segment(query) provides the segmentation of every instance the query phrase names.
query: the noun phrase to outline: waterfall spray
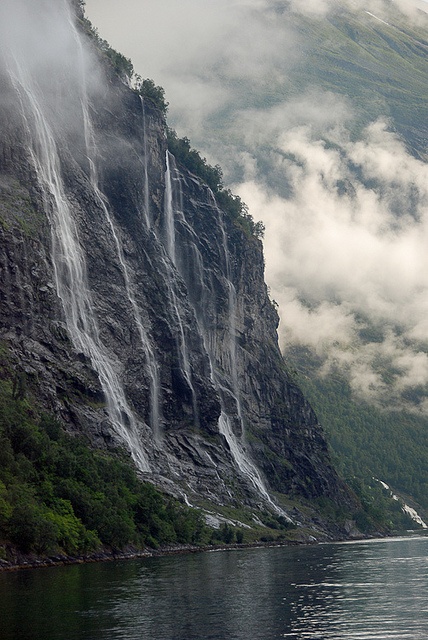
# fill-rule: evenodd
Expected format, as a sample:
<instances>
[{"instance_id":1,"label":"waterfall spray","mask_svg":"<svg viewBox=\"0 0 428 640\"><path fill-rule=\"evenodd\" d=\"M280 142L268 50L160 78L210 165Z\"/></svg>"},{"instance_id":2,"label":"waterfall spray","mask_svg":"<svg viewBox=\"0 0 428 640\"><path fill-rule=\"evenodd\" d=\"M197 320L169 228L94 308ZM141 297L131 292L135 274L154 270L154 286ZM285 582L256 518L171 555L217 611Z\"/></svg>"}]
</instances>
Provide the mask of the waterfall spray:
<instances>
[{"instance_id":1,"label":"waterfall spray","mask_svg":"<svg viewBox=\"0 0 428 640\"><path fill-rule=\"evenodd\" d=\"M139 307L134 294L128 267L125 260L122 244L109 209L109 204L105 195L100 189L96 165L97 149L94 130L90 116L90 106L87 89L83 58L83 51L79 36L70 17L70 23L78 48L80 62L81 84L81 101L85 139L86 153L89 164L89 176L92 189L98 203L103 212L112 236L121 268L128 300L132 309L134 321L137 328L147 365L147 371L150 383L150 425L153 431L155 440L159 440L161 435L160 430L161 419L160 410L160 392L159 369L151 342L143 323Z\"/></svg>"},{"instance_id":2,"label":"waterfall spray","mask_svg":"<svg viewBox=\"0 0 428 640\"><path fill-rule=\"evenodd\" d=\"M76 350L84 353L90 360L99 377L106 401L108 416L117 434L127 445L138 468L146 473L151 470L140 444L138 426L128 404L117 371L119 365L107 351L100 338L100 334L87 279L85 257L79 241L79 235L72 208L67 197L61 171L61 165L54 133L49 121L49 112L44 103L43 96L34 78L26 67L25 60L19 58L20 51L8 51L8 73L21 105L21 112L28 139L28 151L34 167L43 197L45 210L51 225L52 257L57 293L62 303L67 329Z\"/></svg>"}]
</instances>

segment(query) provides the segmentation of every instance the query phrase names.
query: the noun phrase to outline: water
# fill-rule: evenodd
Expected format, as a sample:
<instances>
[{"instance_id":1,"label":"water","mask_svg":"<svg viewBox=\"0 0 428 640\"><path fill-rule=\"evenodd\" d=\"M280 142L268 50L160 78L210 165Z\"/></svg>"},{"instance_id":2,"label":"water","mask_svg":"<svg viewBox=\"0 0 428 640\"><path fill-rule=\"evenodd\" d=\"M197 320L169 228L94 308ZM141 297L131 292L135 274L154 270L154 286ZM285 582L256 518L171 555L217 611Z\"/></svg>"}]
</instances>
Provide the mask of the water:
<instances>
[{"instance_id":1,"label":"water","mask_svg":"<svg viewBox=\"0 0 428 640\"><path fill-rule=\"evenodd\" d=\"M237 311L236 291L232 279L229 258L229 250L223 216L217 205L212 190L208 191L216 216L216 220L222 241L220 258L223 264L228 304L227 316L228 337L225 348L217 344L217 326L212 324L212 317L216 316L216 294L210 278L210 265L204 264L204 260L198 246L198 238L185 217L181 185L181 177L176 165L174 156L167 150L166 155L164 217L163 239L166 252L186 284L190 300L193 306L200 334L210 363L211 379L219 394L222 409L218 424L219 430L226 440L233 458L239 471L247 478L260 496L282 515L288 519L287 515L273 503L265 487L259 471L246 452L245 436L239 392L237 358L236 321ZM177 304L174 304L181 335L180 349L183 373L194 398L194 413L197 420L195 393L191 378L191 373L186 340L180 315ZM176 222L182 238L181 243L177 243ZM220 364L225 353L227 362Z\"/></svg>"},{"instance_id":2,"label":"water","mask_svg":"<svg viewBox=\"0 0 428 640\"><path fill-rule=\"evenodd\" d=\"M0 615L2 640L99 640L271 640L285 638L291 640L425 640L428 636L428 607L426 599L428 584L428 537L412 537L348 544L333 544L310 547L243 550L34 570L0 574Z\"/></svg>"},{"instance_id":3,"label":"water","mask_svg":"<svg viewBox=\"0 0 428 640\"><path fill-rule=\"evenodd\" d=\"M175 163L172 155L167 150L166 153L165 191L165 200L164 204L165 218L165 239L166 249L169 256L174 265L176 266L176 249L175 226L174 189L173 180L177 181L176 174ZM172 171L171 168L171 162L172 164Z\"/></svg>"},{"instance_id":4,"label":"water","mask_svg":"<svg viewBox=\"0 0 428 640\"><path fill-rule=\"evenodd\" d=\"M90 180L93 192L102 210L111 233L119 264L121 268L128 300L131 306L134 323L137 328L146 363L146 369L149 379L151 416L150 423L156 440L160 440L160 391L159 368L151 342L144 326L139 307L134 292L134 287L131 280L130 271L126 262L122 244L108 207L108 200L99 188L96 166L91 156L97 156L94 134L89 116L89 109L87 105L83 110L84 115L85 129L88 133L87 148L87 153L90 169Z\"/></svg>"},{"instance_id":5,"label":"water","mask_svg":"<svg viewBox=\"0 0 428 640\"><path fill-rule=\"evenodd\" d=\"M80 242L76 213L69 199L63 179L60 151L62 143L58 138L62 124L59 115L67 101L58 102L55 112L53 97L60 98L40 75L34 67L34 62L25 47L21 47L21 42L11 40L6 48L5 65L21 108L22 120L27 132L28 153L32 160L42 194L46 213L51 226L52 260L57 294L62 303L66 325L76 350L85 354L98 374L105 397L107 411L111 422L120 440L126 443L138 468L143 471L150 471L146 456L141 446L137 424L127 400L120 378L121 366L113 354L108 351L102 341L87 276L86 258ZM63 36L70 51L81 61L81 48L66 2L62 2L57 9L59 23L64 31ZM80 101L83 128L88 133L88 107L82 73L83 67L81 63L69 78Z\"/></svg>"},{"instance_id":6,"label":"water","mask_svg":"<svg viewBox=\"0 0 428 640\"><path fill-rule=\"evenodd\" d=\"M151 227L150 204L150 200L149 198L150 192L148 170L148 156L147 133L146 114L145 109L145 105L143 96L140 96L141 105L142 109L143 125L143 134L144 156L143 160L144 178L144 196L145 208L144 206L146 225L149 230Z\"/></svg>"},{"instance_id":7,"label":"water","mask_svg":"<svg viewBox=\"0 0 428 640\"><path fill-rule=\"evenodd\" d=\"M160 391L159 368L152 345L143 323L137 301L134 294L134 290L119 234L115 227L112 215L110 214L108 199L100 189L96 162L98 158L98 152L95 133L90 116L90 104L85 70L83 46L73 22L71 15L69 15L70 28L74 34L79 54L79 86L85 136L86 155L89 165L89 178L93 193L103 213L112 236L118 259L122 272L127 295L132 311L134 322L137 327L146 363L146 368L150 384L150 405L151 425L156 440L160 440ZM147 157L145 156L144 163L145 167L146 193L148 198L148 186ZM146 148L145 121L144 123L144 144ZM146 216L148 222L148 208L146 207ZM143 116L144 121L144 104L142 100ZM148 470L148 467L142 470Z\"/></svg>"}]
</instances>

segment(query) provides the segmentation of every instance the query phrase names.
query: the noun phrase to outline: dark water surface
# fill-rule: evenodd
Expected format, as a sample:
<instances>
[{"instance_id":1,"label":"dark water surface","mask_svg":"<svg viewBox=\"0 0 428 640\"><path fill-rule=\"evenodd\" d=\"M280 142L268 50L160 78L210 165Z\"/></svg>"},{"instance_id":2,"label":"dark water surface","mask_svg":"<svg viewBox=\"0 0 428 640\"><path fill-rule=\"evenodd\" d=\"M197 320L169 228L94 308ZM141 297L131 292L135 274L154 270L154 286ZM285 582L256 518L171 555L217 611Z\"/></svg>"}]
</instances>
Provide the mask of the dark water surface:
<instances>
[{"instance_id":1,"label":"dark water surface","mask_svg":"<svg viewBox=\"0 0 428 640\"><path fill-rule=\"evenodd\" d=\"M29 570L0 574L0 640L70 640L74 639L109 640L271 640L283 638L301 640L345 640L428 640L428 537L411 536L386 540L292 548L251 549L128 561Z\"/></svg>"}]
</instances>

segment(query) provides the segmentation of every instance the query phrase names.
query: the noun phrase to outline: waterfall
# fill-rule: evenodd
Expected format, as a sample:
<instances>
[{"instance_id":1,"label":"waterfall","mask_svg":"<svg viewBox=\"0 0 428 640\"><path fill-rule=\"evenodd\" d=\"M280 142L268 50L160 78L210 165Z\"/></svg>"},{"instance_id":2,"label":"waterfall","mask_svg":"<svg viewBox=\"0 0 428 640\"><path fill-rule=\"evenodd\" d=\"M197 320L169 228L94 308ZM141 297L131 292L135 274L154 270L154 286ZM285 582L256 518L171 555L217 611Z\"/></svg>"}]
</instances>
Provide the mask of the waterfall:
<instances>
[{"instance_id":1,"label":"waterfall","mask_svg":"<svg viewBox=\"0 0 428 640\"><path fill-rule=\"evenodd\" d=\"M221 231L224 257L224 263L226 271L226 283L228 291L229 337L229 353L230 371L232 386L232 393L236 404L237 414L241 427L241 439L234 434L229 416L223 412L219 420L219 429L226 439L237 465L241 471L250 481L258 492L270 505L274 510L289 521L292 521L287 514L273 502L265 486L258 469L245 451L245 432L240 397L237 362L236 322L237 306L236 289L232 280L227 236L222 213L218 207L213 192L209 188L209 193L218 217L218 223Z\"/></svg>"},{"instance_id":2,"label":"waterfall","mask_svg":"<svg viewBox=\"0 0 428 640\"><path fill-rule=\"evenodd\" d=\"M147 459L141 448L137 424L127 401L117 371L119 364L113 361L102 342L87 279L85 257L79 241L78 229L66 193L61 173L61 165L53 129L49 121L49 110L45 104L34 77L26 70L25 61L18 61L19 50L15 55L9 50L9 76L20 100L22 118L28 134L28 150L33 163L44 200L45 209L51 225L52 257L57 293L62 302L67 328L75 348L89 358L93 367L97 371L106 400L108 415L117 434L127 445L138 468L145 472L151 471Z\"/></svg>"},{"instance_id":3,"label":"waterfall","mask_svg":"<svg viewBox=\"0 0 428 640\"><path fill-rule=\"evenodd\" d=\"M160 389L159 368L152 346L142 320L140 310L134 294L128 269L125 259L122 245L107 206L105 197L99 189L97 185L95 166L91 160L91 185L99 203L104 213L112 235L123 277L128 300L132 308L133 318L139 334L140 342L144 352L150 384L150 424L155 438L158 442L161 437Z\"/></svg>"},{"instance_id":4,"label":"waterfall","mask_svg":"<svg viewBox=\"0 0 428 640\"><path fill-rule=\"evenodd\" d=\"M219 353L217 343L216 326L210 322L209 315L215 294L209 281L209 269L205 264L197 244L198 238L194 230L186 220L180 194L175 193L180 186L180 176L175 164L175 158L167 151L166 157L165 214L164 235L167 253L185 281L190 299L193 305L199 330L210 364L211 380L219 395L222 409L218 424L219 431L225 438L234 461L241 474L247 478L258 493L277 513L289 519L287 515L272 501L262 479L259 471L247 453L245 447L243 422L239 390L237 359L236 330L236 290L232 281L226 232L221 212L218 207L211 190L210 193L217 216L222 242L223 263L228 294L228 369L229 379L227 383L218 361ZM236 414L241 430L241 439L236 435L232 426L233 415L232 411ZM176 241L176 223L183 238L179 245ZM231 407L232 401L235 408Z\"/></svg>"},{"instance_id":5,"label":"waterfall","mask_svg":"<svg viewBox=\"0 0 428 640\"><path fill-rule=\"evenodd\" d=\"M379 483L389 494L392 499L399 503L401 508L402 512L409 516L411 519L424 529L428 529L428 525L424 522L418 512L413 508L406 504L404 500L396 495L391 489L389 485L383 481L377 478L373 477L373 479Z\"/></svg>"},{"instance_id":6,"label":"waterfall","mask_svg":"<svg viewBox=\"0 0 428 640\"><path fill-rule=\"evenodd\" d=\"M169 151L166 151L166 163L165 186L165 201L164 205L165 219L165 227L164 231L166 250L173 264L176 266L175 243L175 215L173 197L174 193L173 188L173 179L169 160L173 158Z\"/></svg>"},{"instance_id":7,"label":"waterfall","mask_svg":"<svg viewBox=\"0 0 428 640\"><path fill-rule=\"evenodd\" d=\"M175 229L175 217L176 213L182 215L181 209L174 204L181 199L181 194L177 197L177 187L180 192L180 182L175 164L174 158L167 149L166 154L165 188L164 211L165 216L164 245L166 250L172 264L165 263L169 281L169 295L170 303L177 321L180 336L178 342L178 346L181 363L181 370L192 395L192 405L195 423L198 425L199 421L196 392L192 380L191 367L189 357L189 353L182 315L174 289L173 283L175 278L173 271L172 265L177 268L176 244Z\"/></svg>"},{"instance_id":8,"label":"waterfall","mask_svg":"<svg viewBox=\"0 0 428 640\"><path fill-rule=\"evenodd\" d=\"M122 245L111 214L109 210L108 199L100 189L96 161L98 155L94 131L90 115L90 105L87 90L87 84L84 63L83 48L72 19L69 14L69 22L78 47L80 67L81 84L81 104L82 108L86 153L89 164L89 177L92 189L98 203L103 212L112 235L123 277L128 300L132 310L133 318L139 334L140 342L144 352L150 385L150 424L156 441L160 441L160 426L161 422L160 409L160 392L159 367L150 341L142 320L140 311L133 289L128 267L126 263Z\"/></svg>"},{"instance_id":9,"label":"waterfall","mask_svg":"<svg viewBox=\"0 0 428 640\"><path fill-rule=\"evenodd\" d=\"M236 464L243 475L247 477L255 489L275 510L281 513L281 515L286 515L273 502L264 485L263 481L257 468L246 454L241 442L235 436L232 429L229 416L222 410L219 420L219 431L225 438Z\"/></svg>"},{"instance_id":10,"label":"waterfall","mask_svg":"<svg viewBox=\"0 0 428 640\"><path fill-rule=\"evenodd\" d=\"M147 133L146 119L145 104L143 96L140 96L141 103L142 107L143 121L143 133L144 155L143 167L144 171L144 192L145 214L147 228L150 229L151 227L151 221L149 199L149 188L148 165Z\"/></svg>"},{"instance_id":11,"label":"waterfall","mask_svg":"<svg viewBox=\"0 0 428 640\"><path fill-rule=\"evenodd\" d=\"M243 423L239 386L238 382L237 359L236 324L237 301L236 294L236 290L232 280L230 265L228 242L222 214L219 209L215 200L214 194L210 190L218 216L218 220L222 235L224 256L226 271L226 282L228 290L229 333L229 344L230 372L232 381L233 393L235 398L237 409L237 413L241 426L242 434L244 434L244 421Z\"/></svg>"},{"instance_id":12,"label":"waterfall","mask_svg":"<svg viewBox=\"0 0 428 640\"><path fill-rule=\"evenodd\" d=\"M192 396L192 405L195 423L197 427L199 424L199 419L196 394L192 380L192 376L188 350L185 332L177 297L172 286L170 286L169 293L170 302L177 320L179 330L180 338L178 343L181 362L181 367L183 374Z\"/></svg>"}]
</instances>

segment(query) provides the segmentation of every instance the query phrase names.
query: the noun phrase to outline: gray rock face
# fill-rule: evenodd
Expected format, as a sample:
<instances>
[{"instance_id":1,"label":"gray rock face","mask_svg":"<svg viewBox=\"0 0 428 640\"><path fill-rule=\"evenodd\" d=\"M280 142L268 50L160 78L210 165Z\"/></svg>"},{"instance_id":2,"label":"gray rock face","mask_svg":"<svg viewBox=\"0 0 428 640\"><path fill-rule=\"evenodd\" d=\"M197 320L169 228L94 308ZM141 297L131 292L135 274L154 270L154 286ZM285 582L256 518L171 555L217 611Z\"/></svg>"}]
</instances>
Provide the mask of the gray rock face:
<instances>
[{"instance_id":1,"label":"gray rock face","mask_svg":"<svg viewBox=\"0 0 428 640\"><path fill-rule=\"evenodd\" d=\"M55 413L71 431L85 433L96 447L119 445L129 450L141 474L161 486L192 501L205 497L217 503L269 504L272 491L310 499L324 496L344 506L352 501L332 467L323 433L310 406L289 377L278 347L276 330L278 319L265 285L262 244L219 209L209 188L180 165L167 150L164 119L154 106L128 88L87 44L66 15L64 22L69 44L78 60L67 78L54 67L55 80L45 86L24 57L14 61L3 54L1 70L0 136L1 339L10 353L18 374L25 374L28 384L47 410ZM84 51L84 64L77 62Z\"/></svg>"}]
</instances>

